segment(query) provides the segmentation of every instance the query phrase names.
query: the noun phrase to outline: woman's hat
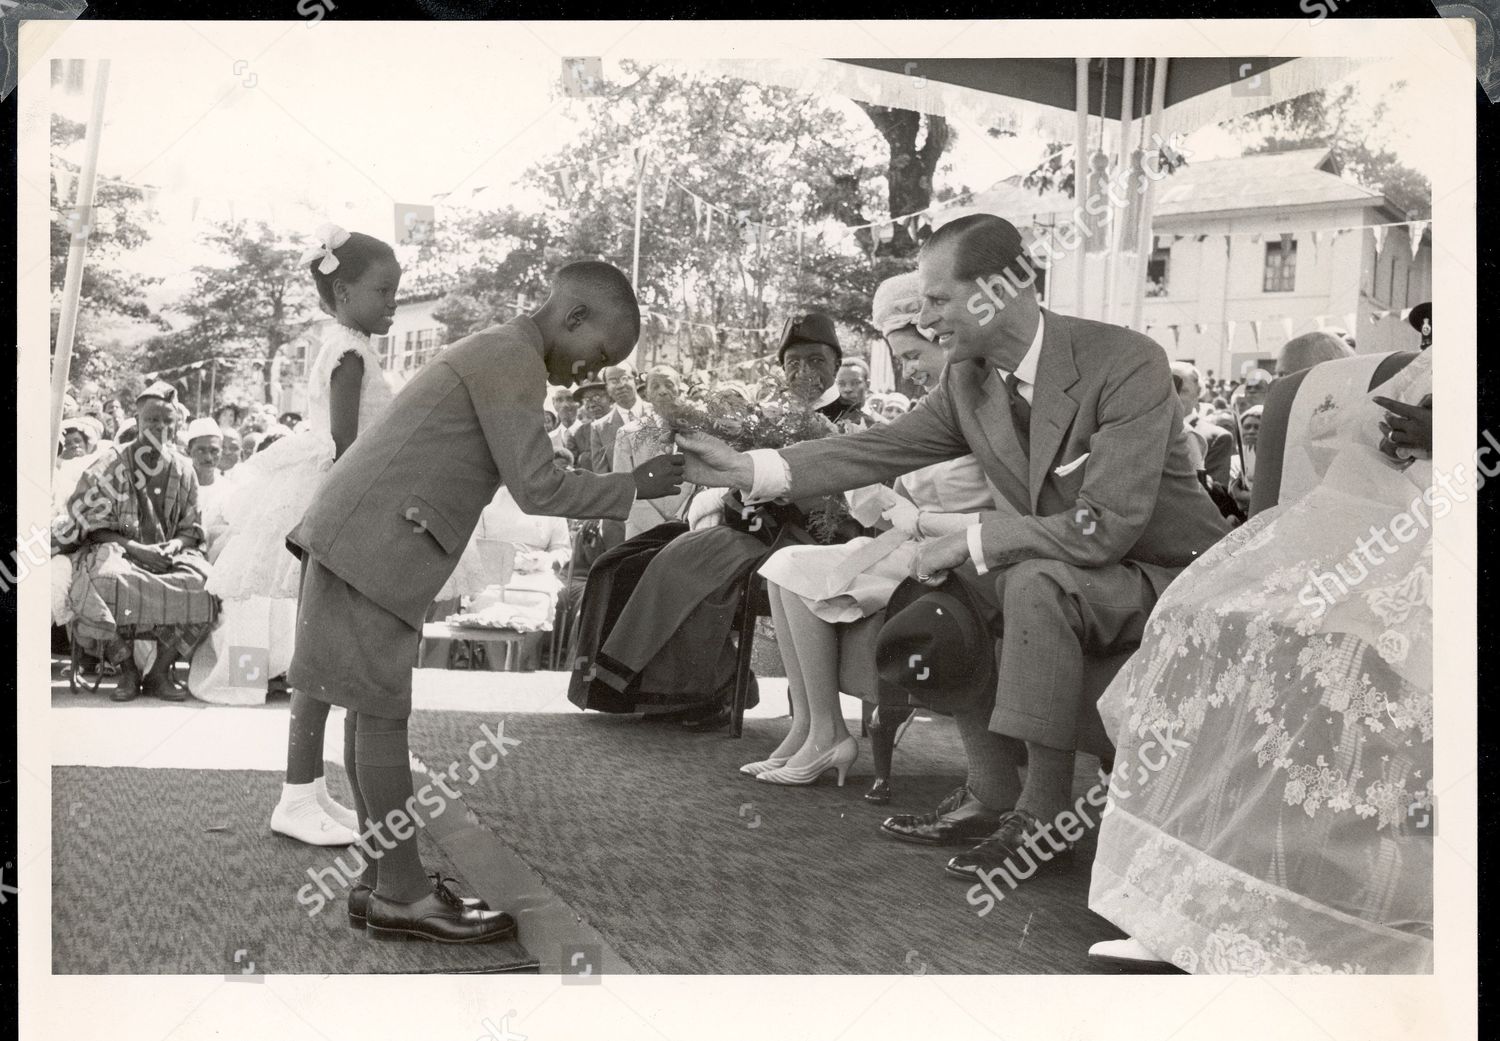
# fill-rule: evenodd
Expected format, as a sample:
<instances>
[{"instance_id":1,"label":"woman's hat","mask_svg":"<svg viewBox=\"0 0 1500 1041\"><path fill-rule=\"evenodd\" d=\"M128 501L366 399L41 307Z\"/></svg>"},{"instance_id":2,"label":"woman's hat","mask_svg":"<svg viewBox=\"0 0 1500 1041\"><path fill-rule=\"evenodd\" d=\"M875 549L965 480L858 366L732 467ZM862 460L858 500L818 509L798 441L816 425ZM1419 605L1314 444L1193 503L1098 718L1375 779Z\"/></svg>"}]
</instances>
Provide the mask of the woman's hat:
<instances>
[{"instance_id":1,"label":"woman's hat","mask_svg":"<svg viewBox=\"0 0 1500 1041\"><path fill-rule=\"evenodd\" d=\"M138 394L135 400L137 405L146 400L160 400L172 404L176 403L177 397L175 388L165 381L157 380Z\"/></svg>"},{"instance_id":2,"label":"woman's hat","mask_svg":"<svg viewBox=\"0 0 1500 1041\"><path fill-rule=\"evenodd\" d=\"M76 430L85 435L91 444L97 443L103 435L104 431L103 424L92 416L81 415L64 419L61 425L61 431L65 433L71 430Z\"/></svg>"},{"instance_id":3,"label":"woman's hat","mask_svg":"<svg viewBox=\"0 0 1500 1041\"><path fill-rule=\"evenodd\" d=\"M902 692L911 700L943 714L981 707L993 699L996 684L995 639L971 590L961 579L951 574L935 588L911 578L904 580L893 593L886 610L886 620L877 637L876 663L883 702L889 693Z\"/></svg>"},{"instance_id":4,"label":"woman's hat","mask_svg":"<svg viewBox=\"0 0 1500 1041\"><path fill-rule=\"evenodd\" d=\"M882 282L875 291L872 306L872 323L884 336L907 326L916 326L921 309L921 299L917 273L913 271L897 275Z\"/></svg>"}]
</instances>

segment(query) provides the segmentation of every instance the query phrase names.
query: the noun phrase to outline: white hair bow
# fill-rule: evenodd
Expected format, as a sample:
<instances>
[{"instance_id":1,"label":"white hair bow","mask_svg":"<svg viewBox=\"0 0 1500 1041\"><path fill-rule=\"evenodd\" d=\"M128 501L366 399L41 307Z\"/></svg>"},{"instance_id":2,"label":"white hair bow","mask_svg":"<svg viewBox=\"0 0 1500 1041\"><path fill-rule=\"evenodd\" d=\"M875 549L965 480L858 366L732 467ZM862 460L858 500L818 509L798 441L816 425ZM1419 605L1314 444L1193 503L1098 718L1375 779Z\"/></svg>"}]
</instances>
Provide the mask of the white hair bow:
<instances>
[{"instance_id":1,"label":"white hair bow","mask_svg":"<svg viewBox=\"0 0 1500 1041\"><path fill-rule=\"evenodd\" d=\"M318 270L323 274L330 274L337 269L339 262L333 251L347 242L350 236L349 232L332 223L324 223L316 232L321 244L308 250L302 256L300 263L305 266L321 258Z\"/></svg>"}]
</instances>

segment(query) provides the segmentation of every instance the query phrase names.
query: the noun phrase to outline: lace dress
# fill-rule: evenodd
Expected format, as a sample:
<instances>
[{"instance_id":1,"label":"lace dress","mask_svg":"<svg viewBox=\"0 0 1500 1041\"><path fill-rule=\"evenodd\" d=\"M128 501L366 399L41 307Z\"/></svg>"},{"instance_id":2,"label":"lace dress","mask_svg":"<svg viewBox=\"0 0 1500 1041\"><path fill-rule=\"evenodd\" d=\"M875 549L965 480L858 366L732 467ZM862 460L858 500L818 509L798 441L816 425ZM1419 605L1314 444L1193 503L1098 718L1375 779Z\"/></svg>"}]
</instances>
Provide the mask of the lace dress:
<instances>
[{"instance_id":1,"label":"lace dress","mask_svg":"<svg viewBox=\"0 0 1500 1041\"><path fill-rule=\"evenodd\" d=\"M1320 481L1303 496L1259 515L1218 543L1169 587L1151 616L1142 645L1099 700L1100 715L1116 741L1117 756L1093 871L1089 906L1178 967L1197 973L1423 973L1432 971L1433 626L1431 521L1450 510L1435 491L1430 460L1398 466L1378 450L1383 409L1365 395L1320 402L1310 436L1331 447ZM1432 391L1429 351L1375 392L1413 404Z\"/></svg>"}]
</instances>

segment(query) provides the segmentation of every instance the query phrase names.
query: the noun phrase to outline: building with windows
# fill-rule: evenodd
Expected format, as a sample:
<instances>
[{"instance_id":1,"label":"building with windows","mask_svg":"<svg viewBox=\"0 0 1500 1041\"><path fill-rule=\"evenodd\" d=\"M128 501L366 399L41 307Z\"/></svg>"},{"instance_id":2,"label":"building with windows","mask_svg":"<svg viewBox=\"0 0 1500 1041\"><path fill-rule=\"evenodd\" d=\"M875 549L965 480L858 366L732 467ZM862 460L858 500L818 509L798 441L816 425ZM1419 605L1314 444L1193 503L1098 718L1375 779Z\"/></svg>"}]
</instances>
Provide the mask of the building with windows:
<instances>
[{"instance_id":1,"label":"building with windows","mask_svg":"<svg viewBox=\"0 0 1500 1041\"><path fill-rule=\"evenodd\" d=\"M1157 181L1152 250L1145 264L1142 315L1145 330L1174 358L1187 360L1220 376L1235 377L1254 364L1270 369L1280 346L1295 335L1322 328L1343 328L1354 335L1360 353L1416 348L1418 337L1402 318L1407 309L1432 297L1431 232L1426 221L1411 221L1379 194L1345 179L1329 149L1319 148L1191 163ZM1089 253L1085 280L1086 308L1077 299L1077 266L1068 258L1037 278L1044 301L1066 313L1102 316L1125 325L1129 323L1129 294L1117 285L1110 293L1106 253ZM946 213L945 218L973 212L997 212L1034 236L1062 223L1075 207L1070 196L1026 191L1015 177L976 197L972 206Z\"/></svg>"}]
</instances>

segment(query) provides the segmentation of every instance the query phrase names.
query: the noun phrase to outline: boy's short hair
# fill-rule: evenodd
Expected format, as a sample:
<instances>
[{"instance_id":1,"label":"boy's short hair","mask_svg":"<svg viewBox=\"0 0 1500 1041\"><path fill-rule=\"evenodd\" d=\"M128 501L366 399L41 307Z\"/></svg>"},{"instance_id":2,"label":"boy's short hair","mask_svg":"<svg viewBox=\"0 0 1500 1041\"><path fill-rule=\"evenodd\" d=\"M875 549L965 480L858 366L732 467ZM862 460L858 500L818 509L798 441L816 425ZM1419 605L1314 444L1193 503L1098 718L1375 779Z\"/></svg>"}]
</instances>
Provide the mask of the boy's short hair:
<instances>
[{"instance_id":1,"label":"boy's short hair","mask_svg":"<svg viewBox=\"0 0 1500 1041\"><path fill-rule=\"evenodd\" d=\"M640 327L640 312L635 290L628 278L622 271L607 262L599 261L577 261L565 265L557 271L554 281L557 286L598 298L620 309L627 315L633 318L637 335Z\"/></svg>"}]
</instances>

